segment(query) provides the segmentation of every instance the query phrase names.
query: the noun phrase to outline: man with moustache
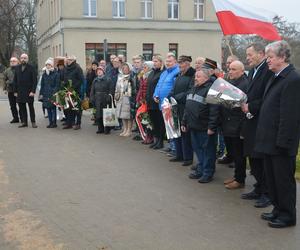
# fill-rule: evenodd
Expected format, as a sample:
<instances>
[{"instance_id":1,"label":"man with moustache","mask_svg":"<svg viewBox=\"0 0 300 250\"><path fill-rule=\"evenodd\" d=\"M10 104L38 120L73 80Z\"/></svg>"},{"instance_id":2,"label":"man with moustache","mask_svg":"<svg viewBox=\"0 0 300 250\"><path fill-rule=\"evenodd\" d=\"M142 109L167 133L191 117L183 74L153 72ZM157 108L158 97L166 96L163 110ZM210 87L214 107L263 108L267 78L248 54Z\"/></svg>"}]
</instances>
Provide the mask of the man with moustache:
<instances>
[{"instance_id":1,"label":"man with moustache","mask_svg":"<svg viewBox=\"0 0 300 250\"><path fill-rule=\"evenodd\" d=\"M259 120L257 128L255 150L263 154L264 158L265 170L269 196L274 207L271 213L263 213L261 216L262 219L269 221L268 225L273 228L282 228L296 225L296 183L295 179L296 157L298 152L300 129L300 112L299 108L300 104L300 76L296 71L293 65L290 64L291 50L289 44L285 41L278 41L270 44L266 47L267 63L270 70L275 74L268 83L265 90L263 98L263 103L260 110Z\"/></svg>"},{"instance_id":2,"label":"man with moustache","mask_svg":"<svg viewBox=\"0 0 300 250\"><path fill-rule=\"evenodd\" d=\"M257 200L254 206L260 208L266 207L270 205L270 201L267 195L267 189L264 174L263 156L254 150L256 132L259 114L266 85L269 80L273 75L273 72L269 70L266 61L264 45L257 43L249 45L246 51L247 61L251 69L248 76L249 84L246 93L248 97L247 104L242 105L242 111L245 113L247 117L244 122L241 134L244 139L244 155L249 157L251 171L257 183L254 186L254 190L248 193L242 194L241 198L249 200Z\"/></svg>"},{"instance_id":3,"label":"man with moustache","mask_svg":"<svg viewBox=\"0 0 300 250\"><path fill-rule=\"evenodd\" d=\"M19 106L20 112L20 116L22 124L18 127L21 128L28 127L28 117L26 104L28 104L32 126L33 128L37 128L35 119L34 100L35 93L37 85L37 75L36 71L33 66L28 63L29 58L27 54L22 54L20 58L21 65L17 66L15 70L14 81L14 92Z\"/></svg>"}]
</instances>

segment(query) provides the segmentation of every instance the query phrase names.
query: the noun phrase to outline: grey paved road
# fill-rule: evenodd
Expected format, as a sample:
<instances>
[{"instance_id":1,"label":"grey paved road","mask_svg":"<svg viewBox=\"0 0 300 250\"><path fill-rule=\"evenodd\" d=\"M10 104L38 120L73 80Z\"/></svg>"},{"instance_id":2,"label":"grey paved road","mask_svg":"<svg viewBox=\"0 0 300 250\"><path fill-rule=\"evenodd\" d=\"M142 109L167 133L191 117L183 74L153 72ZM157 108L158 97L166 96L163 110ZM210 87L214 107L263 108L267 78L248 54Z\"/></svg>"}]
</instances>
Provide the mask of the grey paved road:
<instances>
[{"instance_id":1,"label":"grey paved road","mask_svg":"<svg viewBox=\"0 0 300 250\"><path fill-rule=\"evenodd\" d=\"M0 250L21 249L31 250L48 249L95 250L99 249L142 250L188 250L280 249L295 250L300 248L300 226L282 230L270 229L259 217L260 213L267 210L254 209L252 201L243 201L239 197L243 190L235 191L226 191L222 184L223 179L231 175L232 170L218 165L215 181L210 184L202 185L187 178L188 170L178 164L170 163L164 154L148 150L145 146L131 140L119 137L115 134L109 136L95 135L95 127L90 125L89 115L85 113L83 129L79 131L64 131L60 128L50 130L45 128L47 122L42 116L39 104L36 104L38 129L18 129L17 126L8 124L10 118L6 101L0 101ZM250 190L253 180L248 177L246 190Z\"/></svg>"}]
</instances>

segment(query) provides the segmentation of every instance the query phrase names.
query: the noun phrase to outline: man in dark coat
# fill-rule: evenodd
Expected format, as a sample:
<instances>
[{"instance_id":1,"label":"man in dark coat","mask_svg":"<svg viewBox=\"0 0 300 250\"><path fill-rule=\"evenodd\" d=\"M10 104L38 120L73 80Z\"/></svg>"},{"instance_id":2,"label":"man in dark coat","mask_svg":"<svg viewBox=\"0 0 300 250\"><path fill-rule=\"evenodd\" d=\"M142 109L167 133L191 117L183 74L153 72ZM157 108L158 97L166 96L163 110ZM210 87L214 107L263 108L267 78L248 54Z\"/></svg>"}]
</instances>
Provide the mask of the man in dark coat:
<instances>
[{"instance_id":1,"label":"man in dark coat","mask_svg":"<svg viewBox=\"0 0 300 250\"><path fill-rule=\"evenodd\" d=\"M271 204L267 196L267 189L264 175L263 156L254 150L255 139L258 120L260 109L262 104L262 100L266 84L273 74L268 68L266 61L264 47L262 44L256 43L249 46L246 51L248 64L253 67L250 71L248 76L249 84L246 93L248 97L248 103L242 106L242 110L246 115L241 134L244 139L244 155L249 157L249 161L251 169L251 172L255 178L256 182L254 190L249 193L242 194L242 199L257 200L254 207L265 207Z\"/></svg>"},{"instance_id":2,"label":"man in dark coat","mask_svg":"<svg viewBox=\"0 0 300 250\"><path fill-rule=\"evenodd\" d=\"M264 159L267 183L270 198L274 207L272 213L263 213L261 217L269 222L269 227L280 228L296 225L296 183L295 179L296 157L298 151L300 128L300 76L295 69L290 63L291 50L289 44L285 41L279 41L270 44L266 47L267 61L270 70L275 73L274 77L270 79L264 93L263 102L260 113L256 136L256 143L255 150L263 154Z\"/></svg>"},{"instance_id":3,"label":"man in dark coat","mask_svg":"<svg viewBox=\"0 0 300 250\"><path fill-rule=\"evenodd\" d=\"M199 183L208 183L212 181L215 170L216 152L217 131L219 115L219 108L217 105L207 104L205 99L210 88L213 82L212 81L211 74L209 69L203 69L196 72L195 77L195 84L187 95L186 104L181 128L184 133L188 130L191 130L192 147L197 156L198 160L197 169L189 175L189 178L194 179L199 179Z\"/></svg>"},{"instance_id":4,"label":"man in dark coat","mask_svg":"<svg viewBox=\"0 0 300 250\"><path fill-rule=\"evenodd\" d=\"M3 74L4 76L4 86L3 88L4 92L8 94L9 103L11 111L13 118L10 123L18 123L19 121L19 114L17 106L16 96L14 94L14 87L13 85L15 70L19 63L19 61L16 57L12 57L10 60L10 67L5 70Z\"/></svg>"},{"instance_id":5,"label":"man in dark coat","mask_svg":"<svg viewBox=\"0 0 300 250\"><path fill-rule=\"evenodd\" d=\"M64 84L66 87L69 83L70 80L72 83L72 87L79 97L81 95L81 91L84 80L83 72L80 66L76 62L76 57L74 56L70 56L68 57L67 58L67 65L64 70ZM63 129L69 129L73 127L74 130L77 130L81 128L81 120L82 110L78 110L76 111L72 110L68 109L70 110L66 110L66 114L67 122L66 126L63 127Z\"/></svg>"},{"instance_id":6,"label":"man in dark coat","mask_svg":"<svg viewBox=\"0 0 300 250\"><path fill-rule=\"evenodd\" d=\"M234 177L224 181L225 187L228 189L235 189L244 187L245 180L246 176L246 158L243 153L243 141L240 137L241 129L243 122L244 118L244 114L240 108L236 108L230 109L221 106L221 126L225 141L229 142L232 147L232 151L235 167ZM248 85L248 81L247 77L244 72L244 66L242 62L236 60L231 63L229 67L228 78L229 82L244 92L246 92Z\"/></svg>"},{"instance_id":7,"label":"man in dark coat","mask_svg":"<svg viewBox=\"0 0 300 250\"><path fill-rule=\"evenodd\" d=\"M28 104L30 113L31 122L33 128L37 128L35 118L34 101L34 97L37 85L37 75L36 71L33 66L28 63L28 54L22 54L20 58L21 65L17 66L15 70L14 81L14 91L19 106L22 125L19 126L19 128L28 127L28 118L26 104Z\"/></svg>"},{"instance_id":8,"label":"man in dark coat","mask_svg":"<svg viewBox=\"0 0 300 250\"><path fill-rule=\"evenodd\" d=\"M97 61L94 61L92 64L91 69L87 72L86 77L87 85L86 92L86 96L89 97L90 95L92 84L95 78L97 77L96 72L98 65L99 65Z\"/></svg>"},{"instance_id":9,"label":"man in dark coat","mask_svg":"<svg viewBox=\"0 0 300 250\"><path fill-rule=\"evenodd\" d=\"M106 75L110 75L110 71L114 68L113 63L114 60L117 56L113 54L111 55L110 56L110 61L107 65L105 69L106 73L105 71Z\"/></svg>"},{"instance_id":10,"label":"man in dark coat","mask_svg":"<svg viewBox=\"0 0 300 250\"><path fill-rule=\"evenodd\" d=\"M183 56L185 55L179 57L178 64L179 64L180 72L177 77L174 84L173 88L170 93L168 97L172 97L176 100L177 104L178 112L178 116L180 123L182 122L186 101L186 97L189 90L190 90L194 83L195 70L191 66L192 58L189 56ZM176 156L170 159L171 162L176 162L183 161L183 166L188 166L192 164L193 160L193 151L191 141L191 135L189 130L182 133L180 138L174 139L175 143L176 151Z\"/></svg>"},{"instance_id":11,"label":"man in dark coat","mask_svg":"<svg viewBox=\"0 0 300 250\"><path fill-rule=\"evenodd\" d=\"M161 55L157 54L153 56L152 60L154 64L154 67L152 71L148 77L147 82L148 82L146 96L146 101L148 108L150 119L153 125L153 130L154 140L153 144L150 145L150 148L156 149L160 149L163 148L163 143L165 132L165 127L164 122L161 111L160 111L158 103L154 102L153 96L156 86L160 78L161 73L164 71L163 59Z\"/></svg>"}]
</instances>

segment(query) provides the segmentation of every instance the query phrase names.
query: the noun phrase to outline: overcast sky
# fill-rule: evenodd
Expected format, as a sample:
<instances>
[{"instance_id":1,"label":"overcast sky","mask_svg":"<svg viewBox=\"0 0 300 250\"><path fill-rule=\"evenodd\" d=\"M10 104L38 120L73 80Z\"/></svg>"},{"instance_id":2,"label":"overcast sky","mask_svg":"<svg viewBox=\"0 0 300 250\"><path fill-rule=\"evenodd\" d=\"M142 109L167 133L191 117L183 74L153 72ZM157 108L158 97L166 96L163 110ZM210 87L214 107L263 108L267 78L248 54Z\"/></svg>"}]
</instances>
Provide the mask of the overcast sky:
<instances>
[{"instance_id":1,"label":"overcast sky","mask_svg":"<svg viewBox=\"0 0 300 250\"><path fill-rule=\"evenodd\" d=\"M255 7L264 9L269 10L276 13L276 14L280 16L284 16L289 22L299 22L300 24L300 13L299 15L300 9L300 0L283 0L285 1L279 0L235 0L238 1L244 2L250 5L255 6Z\"/></svg>"}]
</instances>

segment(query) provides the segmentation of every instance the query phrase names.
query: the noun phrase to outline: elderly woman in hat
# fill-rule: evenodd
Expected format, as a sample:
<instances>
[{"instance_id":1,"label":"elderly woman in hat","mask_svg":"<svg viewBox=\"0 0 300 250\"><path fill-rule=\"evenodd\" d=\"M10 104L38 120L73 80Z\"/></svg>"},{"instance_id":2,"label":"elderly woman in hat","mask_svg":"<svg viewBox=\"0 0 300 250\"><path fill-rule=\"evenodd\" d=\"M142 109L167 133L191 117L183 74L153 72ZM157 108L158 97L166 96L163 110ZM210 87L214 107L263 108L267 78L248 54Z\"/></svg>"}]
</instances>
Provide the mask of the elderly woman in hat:
<instances>
[{"instance_id":1,"label":"elderly woman in hat","mask_svg":"<svg viewBox=\"0 0 300 250\"><path fill-rule=\"evenodd\" d=\"M121 72L120 72L116 86L115 93L116 108L117 118L122 119L123 127L123 132L119 135L127 137L131 136L134 115L136 88L133 80L131 76L132 69L132 65L126 61L121 67Z\"/></svg>"},{"instance_id":2,"label":"elderly woman in hat","mask_svg":"<svg viewBox=\"0 0 300 250\"><path fill-rule=\"evenodd\" d=\"M55 72L54 66L54 62L52 58L49 58L45 63L44 73L43 74L41 80L41 84L40 95L39 99L42 100L43 104L43 108L46 108L48 114L49 124L46 128L55 128L57 127L56 120L56 107L51 100L54 94L58 91L60 84L60 79L59 75L56 70Z\"/></svg>"},{"instance_id":3,"label":"elderly woman in hat","mask_svg":"<svg viewBox=\"0 0 300 250\"><path fill-rule=\"evenodd\" d=\"M111 79L106 76L105 74L105 70L102 66L98 66L96 70L96 74L97 76L93 81L91 88L90 97L91 101L96 109L96 124L98 125L98 129L97 134L106 133L104 134L109 134L110 132L110 128L108 127L104 127L103 122L103 109L107 107L107 105L111 103L112 101L112 95L114 91L113 85Z\"/></svg>"}]
</instances>

